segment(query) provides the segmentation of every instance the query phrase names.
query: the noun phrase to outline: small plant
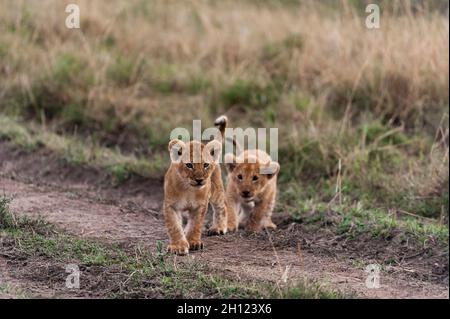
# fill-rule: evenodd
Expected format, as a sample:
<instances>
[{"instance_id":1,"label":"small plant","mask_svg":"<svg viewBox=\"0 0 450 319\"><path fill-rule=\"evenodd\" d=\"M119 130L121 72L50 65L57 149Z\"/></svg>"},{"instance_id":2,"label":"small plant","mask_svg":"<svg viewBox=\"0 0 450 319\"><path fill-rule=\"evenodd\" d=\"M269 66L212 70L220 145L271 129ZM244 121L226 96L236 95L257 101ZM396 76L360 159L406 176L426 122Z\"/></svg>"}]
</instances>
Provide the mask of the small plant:
<instances>
[{"instance_id":1,"label":"small plant","mask_svg":"<svg viewBox=\"0 0 450 319\"><path fill-rule=\"evenodd\" d=\"M159 261L161 265L164 264L165 260L166 253L164 249L164 246L163 242L158 240L156 243L156 257Z\"/></svg>"},{"instance_id":2,"label":"small plant","mask_svg":"<svg viewBox=\"0 0 450 319\"><path fill-rule=\"evenodd\" d=\"M295 49L302 50L304 47L304 37L300 34L291 34L285 38L283 42L285 47L290 50Z\"/></svg>"},{"instance_id":3,"label":"small plant","mask_svg":"<svg viewBox=\"0 0 450 319\"><path fill-rule=\"evenodd\" d=\"M226 106L230 107L231 106L238 105L244 108L264 109L266 107L277 101L279 97L279 94L275 87L271 85L261 85L251 81L238 80L227 88L222 93L222 100Z\"/></svg>"},{"instance_id":4,"label":"small plant","mask_svg":"<svg viewBox=\"0 0 450 319\"><path fill-rule=\"evenodd\" d=\"M65 54L59 55L53 67L53 76L58 83L62 85L66 82L72 82L73 79L80 75L83 70L86 66L83 61L71 54Z\"/></svg>"},{"instance_id":5,"label":"small plant","mask_svg":"<svg viewBox=\"0 0 450 319\"><path fill-rule=\"evenodd\" d=\"M0 58L5 58L8 53L8 46L4 43L0 41Z\"/></svg>"},{"instance_id":6,"label":"small plant","mask_svg":"<svg viewBox=\"0 0 450 319\"><path fill-rule=\"evenodd\" d=\"M11 199L4 197L0 197L0 228L11 228L16 227L16 222L14 217L9 210L9 205L11 201Z\"/></svg>"},{"instance_id":7,"label":"small plant","mask_svg":"<svg viewBox=\"0 0 450 319\"><path fill-rule=\"evenodd\" d=\"M107 77L111 80L117 84L121 86L127 86L131 84L134 78L135 74L134 75L135 69L135 61L128 57L123 56L119 56L107 70Z\"/></svg>"}]
</instances>

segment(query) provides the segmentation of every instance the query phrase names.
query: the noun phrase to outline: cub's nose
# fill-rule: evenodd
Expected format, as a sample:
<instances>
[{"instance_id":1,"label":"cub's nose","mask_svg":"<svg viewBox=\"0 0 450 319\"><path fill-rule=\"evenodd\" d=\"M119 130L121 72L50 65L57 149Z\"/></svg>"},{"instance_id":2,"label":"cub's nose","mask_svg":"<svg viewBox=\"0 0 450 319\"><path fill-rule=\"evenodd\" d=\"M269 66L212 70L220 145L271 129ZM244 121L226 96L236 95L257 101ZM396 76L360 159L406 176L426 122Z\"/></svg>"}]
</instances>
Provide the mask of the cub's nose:
<instances>
[{"instance_id":1,"label":"cub's nose","mask_svg":"<svg viewBox=\"0 0 450 319\"><path fill-rule=\"evenodd\" d=\"M198 186L199 185L203 185L204 181L204 179L195 179L195 180Z\"/></svg>"},{"instance_id":2,"label":"cub's nose","mask_svg":"<svg viewBox=\"0 0 450 319\"><path fill-rule=\"evenodd\" d=\"M242 197L246 198L250 197L250 192L248 191L242 191L241 194Z\"/></svg>"}]
</instances>

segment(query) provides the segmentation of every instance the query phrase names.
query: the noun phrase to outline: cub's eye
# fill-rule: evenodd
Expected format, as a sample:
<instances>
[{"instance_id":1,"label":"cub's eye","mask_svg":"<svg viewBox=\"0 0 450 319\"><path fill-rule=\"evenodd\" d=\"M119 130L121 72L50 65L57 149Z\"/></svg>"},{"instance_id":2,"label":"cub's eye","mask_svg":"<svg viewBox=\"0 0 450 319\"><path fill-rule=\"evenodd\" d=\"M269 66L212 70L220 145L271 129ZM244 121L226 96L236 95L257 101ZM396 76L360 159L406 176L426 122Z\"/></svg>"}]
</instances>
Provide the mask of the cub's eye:
<instances>
[{"instance_id":1,"label":"cub's eye","mask_svg":"<svg viewBox=\"0 0 450 319\"><path fill-rule=\"evenodd\" d=\"M244 177L240 174L236 177L240 180L244 179L242 178Z\"/></svg>"},{"instance_id":2,"label":"cub's eye","mask_svg":"<svg viewBox=\"0 0 450 319\"><path fill-rule=\"evenodd\" d=\"M256 176L253 176L252 180L255 181L257 181L259 179L258 176L254 175Z\"/></svg>"},{"instance_id":3,"label":"cub's eye","mask_svg":"<svg viewBox=\"0 0 450 319\"><path fill-rule=\"evenodd\" d=\"M210 164L208 163L204 163L203 167L204 165L204 168L208 168Z\"/></svg>"},{"instance_id":4,"label":"cub's eye","mask_svg":"<svg viewBox=\"0 0 450 319\"><path fill-rule=\"evenodd\" d=\"M193 164L191 163L187 163L186 166L187 168L192 169L193 169Z\"/></svg>"}]
</instances>

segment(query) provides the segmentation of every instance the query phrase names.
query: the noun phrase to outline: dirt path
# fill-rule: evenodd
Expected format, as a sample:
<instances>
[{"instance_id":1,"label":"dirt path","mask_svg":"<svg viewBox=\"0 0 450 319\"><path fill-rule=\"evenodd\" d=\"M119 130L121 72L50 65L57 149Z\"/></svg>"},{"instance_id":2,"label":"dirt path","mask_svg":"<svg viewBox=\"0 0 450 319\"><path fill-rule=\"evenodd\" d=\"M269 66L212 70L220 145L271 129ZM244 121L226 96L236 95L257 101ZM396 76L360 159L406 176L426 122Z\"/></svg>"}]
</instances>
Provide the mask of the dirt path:
<instances>
[{"instance_id":1,"label":"dirt path","mask_svg":"<svg viewBox=\"0 0 450 319\"><path fill-rule=\"evenodd\" d=\"M21 151L5 142L0 142L0 192L14 198L11 205L14 212L34 217L41 217L59 226L69 233L110 242L117 242L133 245L140 243L155 251L156 241L167 242L167 238L160 209L162 201L162 180L133 180L117 188L109 186L104 175L91 169L73 168L47 151L41 150L31 154ZM357 256L323 253L334 249L316 250L314 245L307 245L312 237L296 233L294 237L285 235L292 231L293 225L286 224L274 233L250 236L240 232L219 237L204 237L205 249L200 252L196 252L185 258L199 258L206 261L213 268L237 278L277 281L283 277L290 281L305 277L318 279L332 287L355 293L357 297L374 298L449 298L448 282L424 280L423 272L430 269L413 269L407 266L389 269L381 273L381 287L377 289L369 289L365 287L366 274L363 266L358 266ZM366 260L377 263L377 255L371 256L370 252L365 252ZM0 260L0 276L7 271L7 267ZM289 242L280 246L279 241L287 238ZM4 280L8 281L4 274Z\"/></svg>"}]
</instances>

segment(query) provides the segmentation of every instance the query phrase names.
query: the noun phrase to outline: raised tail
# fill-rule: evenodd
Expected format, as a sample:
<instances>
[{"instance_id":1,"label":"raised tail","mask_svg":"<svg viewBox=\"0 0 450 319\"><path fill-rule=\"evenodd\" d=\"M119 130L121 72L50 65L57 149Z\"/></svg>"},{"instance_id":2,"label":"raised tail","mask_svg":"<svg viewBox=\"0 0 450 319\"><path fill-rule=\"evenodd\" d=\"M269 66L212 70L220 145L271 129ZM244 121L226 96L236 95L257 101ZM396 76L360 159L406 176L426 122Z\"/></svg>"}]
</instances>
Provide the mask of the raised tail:
<instances>
[{"instance_id":1,"label":"raised tail","mask_svg":"<svg viewBox=\"0 0 450 319\"><path fill-rule=\"evenodd\" d=\"M225 137L225 130L227 126L228 122L228 118L224 115L221 115L215 120L214 125L220 130L222 138L223 141Z\"/></svg>"},{"instance_id":2,"label":"raised tail","mask_svg":"<svg viewBox=\"0 0 450 319\"><path fill-rule=\"evenodd\" d=\"M236 149L236 153L237 155L241 153L242 152L242 148L236 140L234 135L231 137L225 137L225 131L227 127L228 123L228 119L226 115L221 115L214 121L214 125L218 128L221 134L223 143L227 143L228 142L233 144L233 145Z\"/></svg>"}]
</instances>

